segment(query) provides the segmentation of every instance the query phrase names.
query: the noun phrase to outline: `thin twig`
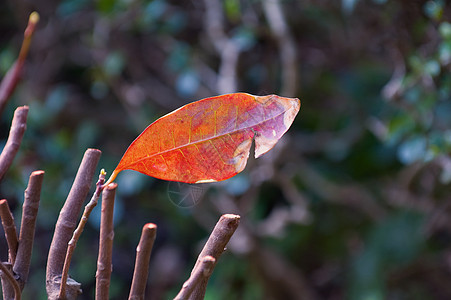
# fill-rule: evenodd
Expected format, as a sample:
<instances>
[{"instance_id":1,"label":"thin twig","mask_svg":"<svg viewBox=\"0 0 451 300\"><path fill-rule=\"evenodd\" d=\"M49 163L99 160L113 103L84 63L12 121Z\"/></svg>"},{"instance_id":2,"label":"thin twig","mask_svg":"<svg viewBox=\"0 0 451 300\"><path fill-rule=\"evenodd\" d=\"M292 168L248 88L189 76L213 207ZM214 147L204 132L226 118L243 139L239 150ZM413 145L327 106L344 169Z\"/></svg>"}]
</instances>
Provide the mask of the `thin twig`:
<instances>
[{"instance_id":1,"label":"thin twig","mask_svg":"<svg viewBox=\"0 0 451 300\"><path fill-rule=\"evenodd\" d=\"M115 192L117 187L117 183L111 183L104 188L102 195L102 199L101 222L100 227L99 250L96 275L96 287L95 300L108 300L110 281L112 269L112 254L114 233L113 216Z\"/></svg>"},{"instance_id":2,"label":"thin twig","mask_svg":"<svg viewBox=\"0 0 451 300\"><path fill-rule=\"evenodd\" d=\"M6 300L11 300L15 299L15 294L16 294L13 286L10 282L10 279L6 276L9 274L5 273L5 274L1 271L0 270L0 275L2 291L3 299ZM12 264L8 262L3 262L4 267L12 274Z\"/></svg>"},{"instance_id":3,"label":"thin twig","mask_svg":"<svg viewBox=\"0 0 451 300\"><path fill-rule=\"evenodd\" d=\"M175 300L184 300L189 299L196 286L197 286L201 283L202 279L210 277L213 271L216 261L216 259L211 256L204 256L200 264L192 273L190 277L183 285L180 291L174 299Z\"/></svg>"},{"instance_id":4,"label":"thin twig","mask_svg":"<svg viewBox=\"0 0 451 300\"><path fill-rule=\"evenodd\" d=\"M239 225L240 217L239 215L229 214L224 214L217 223L200 254L199 255L191 274L194 274L201 264L204 257L209 256L213 257L216 261L212 267L214 267L222 253L223 253L228 242L235 231ZM193 300L202 299L204 298L207 284L210 276L204 276L196 286L190 296L189 299Z\"/></svg>"},{"instance_id":5,"label":"thin twig","mask_svg":"<svg viewBox=\"0 0 451 300\"><path fill-rule=\"evenodd\" d=\"M89 202L85 207L83 214L77 227L73 233L71 240L68 242L68 246L64 263L62 272L60 289L58 298L62 299L66 298L66 285L68 277L69 270L74 250L87 222L90 215L92 211L97 204L101 193L106 174L103 168L100 173L99 178L96 184L96 189Z\"/></svg>"},{"instance_id":6,"label":"thin twig","mask_svg":"<svg viewBox=\"0 0 451 300\"><path fill-rule=\"evenodd\" d=\"M2 199L0 202L0 216L4 230L6 241L7 239L9 258L9 263L14 264L16 258L18 243L18 238L16 228L14 221L14 218L10 210L8 203L6 199Z\"/></svg>"},{"instance_id":7,"label":"thin twig","mask_svg":"<svg viewBox=\"0 0 451 300\"><path fill-rule=\"evenodd\" d=\"M143 226L141 237L138 245L136 251L136 255L135 266L129 298L129 300L144 300L145 294L145 290L147 282L149 266L150 257L156 235L157 226L152 223L148 223Z\"/></svg>"},{"instance_id":8,"label":"thin twig","mask_svg":"<svg viewBox=\"0 0 451 300\"><path fill-rule=\"evenodd\" d=\"M0 114L2 113L7 102L10 97L14 91L20 78L27 55L29 51L30 46L32 37L39 19L39 15L36 11L30 14L28 24L25 30L24 34L24 38L20 52L18 58L11 68L10 68L0 84Z\"/></svg>"},{"instance_id":9,"label":"thin twig","mask_svg":"<svg viewBox=\"0 0 451 300\"><path fill-rule=\"evenodd\" d=\"M55 228L54 234L49 251L46 275L46 287L49 299L56 299L59 294L60 286L58 278L61 276L69 241L77 224L82 205L89 191L96 167L102 151L95 149L88 149L85 153L82 161L71 189L63 207L60 212Z\"/></svg>"},{"instance_id":10,"label":"thin twig","mask_svg":"<svg viewBox=\"0 0 451 300\"><path fill-rule=\"evenodd\" d=\"M6 281L13 287L15 296L14 297L15 300L20 300L21 298L21 291L19 285L15 279L11 271L5 265L3 262L0 262L0 271L2 278L2 282L3 284L5 280ZM8 300L10 299L6 299L4 300Z\"/></svg>"},{"instance_id":11,"label":"thin twig","mask_svg":"<svg viewBox=\"0 0 451 300\"><path fill-rule=\"evenodd\" d=\"M23 107L18 107L15 111L10 130L9 136L5 146L0 156L0 180L2 180L5 174L11 165L18 151L24 134L26 129L26 125L28 110L29 110L28 106L21 106Z\"/></svg>"},{"instance_id":12,"label":"thin twig","mask_svg":"<svg viewBox=\"0 0 451 300\"><path fill-rule=\"evenodd\" d=\"M13 272L19 276L18 280L21 290L23 289L28 277L35 232L35 227L39 205L41 191L44 175L44 171L34 171L30 176L28 186L25 191L21 225L20 229L19 242L16 260L13 266Z\"/></svg>"}]
</instances>

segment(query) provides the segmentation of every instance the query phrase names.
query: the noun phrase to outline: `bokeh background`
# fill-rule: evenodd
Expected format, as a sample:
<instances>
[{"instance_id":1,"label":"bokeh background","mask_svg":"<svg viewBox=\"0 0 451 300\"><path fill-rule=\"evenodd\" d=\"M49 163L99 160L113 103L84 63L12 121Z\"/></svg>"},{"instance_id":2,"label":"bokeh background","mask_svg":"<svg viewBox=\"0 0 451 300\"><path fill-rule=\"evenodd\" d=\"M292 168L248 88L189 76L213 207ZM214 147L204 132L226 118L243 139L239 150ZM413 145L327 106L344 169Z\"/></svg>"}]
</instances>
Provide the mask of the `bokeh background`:
<instances>
[{"instance_id":1,"label":"bokeh background","mask_svg":"<svg viewBox=\"0 0 451 300\"><path fill-rule=\"evenodd\" d=\"M24 299L45 299L45 264L54 226L85 149L92 147L103 151L99 167L111 172L132 140L153 120L191 101L223 93L242 91L260 95L275 94L302 99L301 110L291 129L271 152L256 160L251 157L244 172L222 183L193 186L166 182L128 171L118 176L111 299L125 299L128 295L137 245L142 226L150 221L159 225L150 267L148 299L171 299L186 280L203 243L222 213L241 214L241 225L218 264L207 287L207 299L451 299L451 70L451 8L448 1L398 0L207 0L199 1L153 0L9 0L0 2L0 73L3 77L17 56L29 13L35 9L42 17L33 41L22 80L0 119L1 144L5 142L14 109L20 105L30 105L27 130L18 157L0 185L0 197L7 198L18 219L29 174L36 169L46 170L29 282L24 292ZM97 250L99 211L97 207L77 247L70 274L83 285L82 299L93 299ZM6 245L1 237L1 259L6 260Z\"/></svg>"}]
</instances>

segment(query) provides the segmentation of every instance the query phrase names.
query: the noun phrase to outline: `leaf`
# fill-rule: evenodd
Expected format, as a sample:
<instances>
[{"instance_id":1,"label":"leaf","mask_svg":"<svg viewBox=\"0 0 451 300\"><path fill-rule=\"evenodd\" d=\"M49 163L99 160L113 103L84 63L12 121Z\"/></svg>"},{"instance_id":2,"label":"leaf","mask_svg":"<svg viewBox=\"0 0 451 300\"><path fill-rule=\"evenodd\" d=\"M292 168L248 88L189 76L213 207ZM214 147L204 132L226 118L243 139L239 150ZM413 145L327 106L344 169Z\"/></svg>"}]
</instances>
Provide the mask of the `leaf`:
<instances>
[{"instance_id":1,"label":"leaf","mask_svg":"<svg viewBox=\"0 0 451 300\"><path fill-rule=\"evenodd\" d=\"M160 118L146 128L128 148L107 183L112 182L120 171L128 169L137 171L147 175L166 180L190 183L213 182L227 179L241 172L245 168L253 139L255 142L255 157L257 158L271 149L288 129L291 125L300 108L300 101L295 98L285 98L274 95L264 96L255 96L244 93L235 93L203 99L186 105Z\"/></svg>"}]
</instances>

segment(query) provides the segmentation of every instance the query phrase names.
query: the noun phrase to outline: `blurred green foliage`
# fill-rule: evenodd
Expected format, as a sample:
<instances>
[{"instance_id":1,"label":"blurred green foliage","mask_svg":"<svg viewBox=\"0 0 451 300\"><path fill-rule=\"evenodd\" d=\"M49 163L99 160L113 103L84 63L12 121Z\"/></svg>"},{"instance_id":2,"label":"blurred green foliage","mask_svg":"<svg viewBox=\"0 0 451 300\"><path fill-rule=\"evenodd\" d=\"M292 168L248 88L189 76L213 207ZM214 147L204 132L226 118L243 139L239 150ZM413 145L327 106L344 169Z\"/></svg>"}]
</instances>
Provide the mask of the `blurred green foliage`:
<instances>
[{"instance_id":1,"label":"blurred green foliage","mask_svg":"<svg viewBox=\"0 0 451 300\"><path fill-rule=\"evenodd\" d=\"M218 94L218 81L232 74L238 90L256 94L280 94L287 84L284 75L291 66L296 74L295 90L287 97L300 97L302 104L300 114L287 134L271 152L256 161L251 157L245 172L230 180L197 188L175 185L132 172L123 172L118 178L113 270L111 299L126 299L132 275L135 252L142 226L149 221L158 224L158 233L152 256L148 291L149 299L173 298L187 277L203 242L222 213L239 213L242 218L240 227L218 264L209 283L205 299L451 299L451 267L449 263L451 239L450 191L451 177L451 8L447 1L356 0L322 1L269 0L280 5L288 38L273 28L262 1L101 0L96 2L72 0L56 2L42 0L30 1L0 2L0 76L4 76L17 55L28 14L35 9L41 14L41 22L35 36L22 81L3 114L0 123L1 143L5 144L13 111L19 105L30 105L27 130L18 157L0 185L0 197L7 198L19 222L20 206L28 176L33 170L42 169L46 171L37 228L30 280L24 292L24 299L45 299L45 260L56 220L84 152L89 147L100 148L103 153L99 167L111 172L130 143L150 122L188 102ZM99 214L96 210L77 247L70 274L81 283L84 293L81 299L92 299L94 294ZM284 65L284 47L293 47L296 65ZM239 50L236 65L227 55L234 51L222 51L228 42ZM5 241L0 239L1 259L6 259ZM177 195L184 198L183 205L175 205ZM213 38L208 32L212 27L216 32ZM237 73L228 73L228 66Z\"/></svg>"}]
</instances>

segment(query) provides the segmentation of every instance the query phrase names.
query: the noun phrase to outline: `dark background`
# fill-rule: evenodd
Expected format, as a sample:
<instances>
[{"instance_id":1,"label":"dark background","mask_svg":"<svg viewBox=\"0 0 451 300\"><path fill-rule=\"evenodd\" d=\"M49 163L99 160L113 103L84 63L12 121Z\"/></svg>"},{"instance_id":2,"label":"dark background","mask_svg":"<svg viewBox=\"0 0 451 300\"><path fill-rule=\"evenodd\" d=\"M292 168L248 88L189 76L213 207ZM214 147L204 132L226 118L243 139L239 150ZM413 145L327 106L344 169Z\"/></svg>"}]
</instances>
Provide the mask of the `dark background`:
<instances>
[{"instance_id":1,"label":"dark background","mask_svg":"<svg viewBox=\"0 0 451 300\"><path fill-rule=\"evenodd\" d=\"M151 261L148 299L167 299L174 297L188 276L202 245L221 213L241 214L241 225L218 264L207 288L206 299L451 299L451 188L451 73L451 8L446 1L392 0L249 0L202 1L68 0L11 0L0 2L0 76L4 75L18 54L29 13L36 9L41 17L21 82L0 119L1 144L5 142L14 109L20 105L30 105L27 130L18 157L0 185L0 197L8 199L19 223L20 207L29 174L36 169L46 170L29 281L24 292L24 299L45 299L45 265L54 225L86 148L99 148L103 153L99 167L111 173L128 145L147 125L159 117L191 101L228 92L242 91L260 95L275 94L302 99L301 110L290 130L270 152L257 160L250 158L246 171L223 183L194 186L165 182L126 170L118 176L111 299L125 299L128 294L138 240L143 225L151 221L159 226ZM96 269L99 207L94 212L76 250L70 275L82 284L84 295L79 299L92 299ZM1 260L6 260L5 241L1 238Z\"/></svg>"}]
</instances>

